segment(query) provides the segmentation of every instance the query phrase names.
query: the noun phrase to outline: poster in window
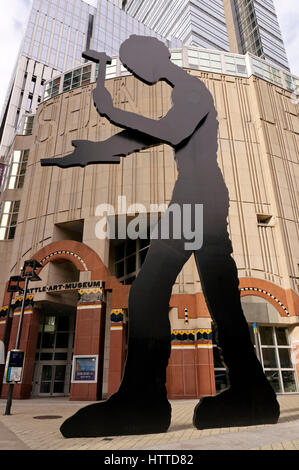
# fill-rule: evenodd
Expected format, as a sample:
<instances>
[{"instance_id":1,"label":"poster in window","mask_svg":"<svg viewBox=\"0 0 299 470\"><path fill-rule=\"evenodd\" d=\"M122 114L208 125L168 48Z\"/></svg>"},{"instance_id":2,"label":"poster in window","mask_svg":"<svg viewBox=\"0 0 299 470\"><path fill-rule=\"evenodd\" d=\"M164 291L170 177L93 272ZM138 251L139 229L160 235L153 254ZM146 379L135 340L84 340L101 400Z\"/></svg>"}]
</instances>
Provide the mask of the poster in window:
<instances>
[{"instance_id":1,"label":"poster in window","mask_svg":"<svg viewBox=\"0 0 299 470\"><path fill-rule=\"evenodd\" d=\"M77 381L96 381L96 358L94 357L80 357L75 358L75 367L74 380Z\"/></svg>"}]
</instances>

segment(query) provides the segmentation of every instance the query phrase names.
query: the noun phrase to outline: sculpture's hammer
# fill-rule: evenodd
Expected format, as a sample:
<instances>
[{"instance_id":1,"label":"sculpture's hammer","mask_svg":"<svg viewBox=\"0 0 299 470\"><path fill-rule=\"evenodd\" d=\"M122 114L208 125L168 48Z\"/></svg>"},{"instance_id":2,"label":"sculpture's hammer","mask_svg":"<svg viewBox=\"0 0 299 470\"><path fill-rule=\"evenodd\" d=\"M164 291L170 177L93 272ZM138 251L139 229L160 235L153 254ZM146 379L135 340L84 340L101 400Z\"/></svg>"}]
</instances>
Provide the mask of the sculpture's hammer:
<instances>
[{"instance_id":1,"label":"sculpture's hammer","mask_svg":"<svg viewBox=\"0 0 299 470\"><path fill-rule=\"evenodd\" d=\"M112 59L104 52L98 52L94 50L87 50L82 53L82 57L88 60L92 61L96 63L99 63L99 68L97 81L99 85L103 85L104 87L106 72L106 67L107 63L110 64Z\"/></svg>"}]
</instances>

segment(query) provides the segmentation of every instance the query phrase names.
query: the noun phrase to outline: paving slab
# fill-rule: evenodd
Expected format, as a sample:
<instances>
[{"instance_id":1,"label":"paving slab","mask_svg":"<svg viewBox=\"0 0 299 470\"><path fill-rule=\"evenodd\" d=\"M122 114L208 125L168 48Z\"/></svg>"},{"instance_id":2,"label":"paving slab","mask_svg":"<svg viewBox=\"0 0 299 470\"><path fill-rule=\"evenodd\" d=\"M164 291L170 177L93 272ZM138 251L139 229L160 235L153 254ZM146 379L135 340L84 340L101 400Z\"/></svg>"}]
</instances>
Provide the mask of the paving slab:
<instances>
[{"instance_id":1,"label":"paving slab","mask_svg":"<svg viewBox=\"0 0 299 470\"><path fill-rule=\"evenodd\" d=\"M155 446L151 446L141 449L144 450L195 450L256 450L265 446L277 445L281 446L286 450L292 450L296 449L295 445L291 441L299 436L299 420L295 420L297 421L273 425L266 425L257 429L246 428L245 430L240 429L236 432L224 432L219 436L214 435L193 439L182 440Z\"/></svg>"},{"instance_id":2,"label":"paving slab","mask_svg":"<svg viewBox=\"0 0 299 470\"><path fill-rule=\"evenodd\" d=\"M9 430L4 424L0 422L0 450L28 450L30 449L22 440L17 437L15 433Z\"/></svg>"},{"instance_id":3,"label":"paving slab","mask_svg":"<svg viewBox=\"0 0 299 470\"><path fill-rule=\"evenodd\" d=\"M192 422L193 411L198 401L194 400L172 400L172 423L167 433L146 435L124 436L115 436L103 438L88 438L64 439L59 430L60 426L65 419L73 414L80 408L92 402L72 402L67 398L58 398L19 400L13 400L11 412L11 416L4 416L6 401L0 399L0 450L16 449L47 450L128 450L155 449L192 450L229 449L290 450L299 450L299 394L278 395L281 408L281 416L278 424L238 428L226 428L207 430L198 430L193 427ZM47 419L36 419L36 416L47 416ZM55 417L50 420L49 416Z\"/></svg>"}]
</instances>

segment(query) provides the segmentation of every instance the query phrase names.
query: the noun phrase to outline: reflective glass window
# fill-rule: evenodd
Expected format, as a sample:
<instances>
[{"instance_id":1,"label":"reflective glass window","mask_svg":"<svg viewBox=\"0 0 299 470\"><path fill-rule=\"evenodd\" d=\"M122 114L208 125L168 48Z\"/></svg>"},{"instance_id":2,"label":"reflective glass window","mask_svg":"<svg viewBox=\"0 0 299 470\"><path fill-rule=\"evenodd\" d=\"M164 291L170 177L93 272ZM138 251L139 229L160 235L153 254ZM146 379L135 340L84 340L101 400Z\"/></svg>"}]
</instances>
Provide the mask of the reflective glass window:
<instances>
[{"instance_id":1,"label":"reflective glass window","mask_svg":"<svg viewBox=\"0 0 299 470\"><path fill-rule=\"evenodd\" d=\"M265 374L276 394L277 393L281 393L282 391L279 375L278 371L265 371Z\"/></svg>"},{"instance_id":2,"label":"reflective glass window","mask_svg":"<svg viewBox=\"0 0 299 470\"><path fill-rule=\"evenodd\" d=\"M273 333L273 329L272 327L260 326L259 329L261 344L264 345L273 345L274 343Z\"/></svg>"},{"instance_id":3,"label":"reflective glass window","mask_svg":"<svg viewBox=\"0 0 299 470\"><path fill-rule=\"evenodd\" d=\"M2 203L0 217L0 240L13 239L14 237L17 223L20 203L20 201L6 201Z\"/></svg>"},{"instance_id":4,"label":"reflective glass window","mask_svg":"<svg viewBox=\"0 0 299 470\"><path fill-rule=\"evenodd\" d=\"M279 326L275 327L271 326L258 326L257 330L259 339L258 342L261 346L261 352L262 356L261 361L266 375L275 391L281 393L297 392L297 382L295 365L293 362L292 348L289 341L288 328ZM252 337L255 342L255 338L252 335Z\"/></svg>"},{"instance_id":5,"label":"reflective glass window","mask_svg":"<svg viewBox=\"0 0 299 470\"><path fill-rule=\"evenodd\" d=\"M150 241L148 237L148 239L127 240L120 242L114 246L114 267L115 275L121 283L126 284L131 284L136 277L145 259L149 246Z\"/></svg>"},{"instance_id":6,"label":"reflective glass window","mask_svg":"<svg viewBox=\"0 0 299 470\"><path fill-rule=\"evenodd\" d=\"M288 339L287 328L283 327L276 327L275 329L277 341L278 346L279 345L287 345L289 344Z\"/></svg>"},{"instance_id":7,"label":"reflective glass window","mask_svg":"<svg viewBox=\"0 0 299 470\"><path fill-rule=\"evenodd\" d=\"M278 366L276 355L276 351L275 348L262 348L262 352L263 358L264 368L277 368Z\"/></svg>"},{"instance_id":8,"label":"reflective glass window","mask_svg":"<svg viewBox=\"0 0 299 470\"><path fill-rule=\"evenodd\" d=\"M285 393L289 393L296 392L297 390L296 384L295 373L294 371L282 371L282 378L283 382L284 390Z\"/></svg>"}]
</instances>

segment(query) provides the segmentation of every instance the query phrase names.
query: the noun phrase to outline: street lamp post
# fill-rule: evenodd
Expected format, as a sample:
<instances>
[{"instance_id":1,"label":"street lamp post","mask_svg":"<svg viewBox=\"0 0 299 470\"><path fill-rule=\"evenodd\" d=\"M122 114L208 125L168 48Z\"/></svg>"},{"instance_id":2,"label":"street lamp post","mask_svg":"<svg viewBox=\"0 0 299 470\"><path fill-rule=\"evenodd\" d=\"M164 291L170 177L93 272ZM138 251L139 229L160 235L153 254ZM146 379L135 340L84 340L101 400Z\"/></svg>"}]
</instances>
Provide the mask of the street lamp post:
<instances>
[{"instance_id":1,"label":"street lamp post","mask_svg":"<svg viewBox=\"0 0 299 470\"><path fill-rule=\"evenodd\" d=\"M38 261L34 260L25 261L24 265L21 271L22 280L25 280L25 285L22 302L20 318L18 328L16 341L15 345L15 349L19 349L22 329L23 320L25 307L26 298L28 289L29 281L38 281L42 279L36 274L36 270L42 266ZM14 385L13 381L9 386L5 414L6 415L10 415Z\"/></svg>"},{"instance_id":2,"label":"street lamp post","mask_svg":"<svg viewBox=\"0 0 299 470\"><path fill-rule=\"evenodd\" d=\"M5 345L7 341L9 336L12 317L13 317L12 312L12 298L14 293L17 292L23 292L23 290L20 286L19 283L24 279L20 276L11 276L9 280L9 282L7 290L10 294L9 302L4 331L2 339L2 340Z\"/></svg>"},{"instance_id":3,"label":"street lamp post","mask_svg":"<svg viewBox=\"0 0 299 470\"><path fill-rule=\"evenodd\" d=\"M8 307L5 324L4 330L2 338L2 341L4 349L4 355L5 355L8 348L10 334L13 316L12 309L13 311L12 300L13 294L16 292L23 292L23 290L20 286L19 283L24 279L20 276L11 276L8 285L7 290L10 294ZM1 383L2 381L2 374L3 370L1 373Z\"/></svg>"},{"instance_id":4,"label":"street lamp post","mask_svg":"<svg viewBox=\"0 0 299 470\"><path fill-rule=\"evenodd\" d=\"M25 280L25 284L24 293L22 301L21 311L20 318L18 326L17 336L16 338L15 349L19 349L20 344L20 340L22 328L24 314L26 298L28 290L29 280L30 280L29 277L26 277Z\"/></svg>"}]
</instances>

